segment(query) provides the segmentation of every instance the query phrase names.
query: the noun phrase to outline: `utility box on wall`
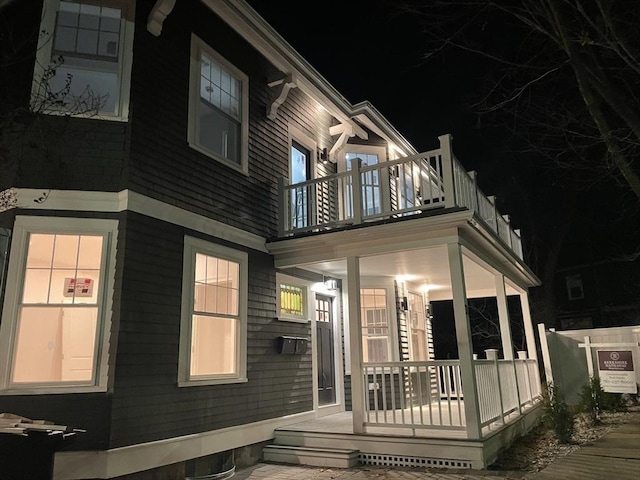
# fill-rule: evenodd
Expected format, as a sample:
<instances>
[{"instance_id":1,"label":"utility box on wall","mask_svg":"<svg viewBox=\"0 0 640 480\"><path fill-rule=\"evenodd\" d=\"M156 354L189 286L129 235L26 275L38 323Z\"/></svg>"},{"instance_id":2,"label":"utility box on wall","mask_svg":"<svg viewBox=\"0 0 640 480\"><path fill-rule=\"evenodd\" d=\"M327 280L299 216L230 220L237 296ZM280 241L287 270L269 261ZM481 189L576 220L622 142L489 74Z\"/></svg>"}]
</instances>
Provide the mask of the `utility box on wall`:
<instances>
[{"instance_id":1,"label":"utility box on wall","mask_svg":"<svg viewBox=\"0 0 640 480\"><path fill-rule=\"evenodd\" d=\"M306 353L308 340L304 338L288 336L282 336L278 338L278 352L282 354L302 354Z\"/></svg>"}]
</instances>

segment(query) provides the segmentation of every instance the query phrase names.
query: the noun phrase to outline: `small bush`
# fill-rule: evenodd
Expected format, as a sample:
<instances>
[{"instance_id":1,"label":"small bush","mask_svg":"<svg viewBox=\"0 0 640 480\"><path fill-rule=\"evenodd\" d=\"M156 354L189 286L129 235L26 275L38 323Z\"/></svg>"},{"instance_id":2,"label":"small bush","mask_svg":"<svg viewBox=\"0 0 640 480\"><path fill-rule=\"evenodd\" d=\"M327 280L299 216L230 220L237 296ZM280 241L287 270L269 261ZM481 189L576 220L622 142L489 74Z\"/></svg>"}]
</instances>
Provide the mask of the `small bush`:
<instances>
[{"instance_id":1,"label":"small bush","mask_svg":"<svg viewBox=\"0 0 640 480\"><path fill-rule=\"evenodd\" d=\"M552 384L547 384L545 389L543 389L543 403L545 412L543 416L543 421L546 426L554 431L560 443L570 443L574 432L574 415L569 408L560 389Z\"/></svg>"},{"instance_id":2,"label":"small bush","mask_svg":"<svg viewBox=\"0 0 640 480\"><path fill-rule=\"evenodd\" d=\"M593 424L600 423L602 412L609 411L613 412L624 411L626 407L621 395L607 392L604 391L601 385L599 377L591 376L588 385L583 386L580 396L581 401L580 404L581 411L587 414Z\"/></svg>"}]
</instances>

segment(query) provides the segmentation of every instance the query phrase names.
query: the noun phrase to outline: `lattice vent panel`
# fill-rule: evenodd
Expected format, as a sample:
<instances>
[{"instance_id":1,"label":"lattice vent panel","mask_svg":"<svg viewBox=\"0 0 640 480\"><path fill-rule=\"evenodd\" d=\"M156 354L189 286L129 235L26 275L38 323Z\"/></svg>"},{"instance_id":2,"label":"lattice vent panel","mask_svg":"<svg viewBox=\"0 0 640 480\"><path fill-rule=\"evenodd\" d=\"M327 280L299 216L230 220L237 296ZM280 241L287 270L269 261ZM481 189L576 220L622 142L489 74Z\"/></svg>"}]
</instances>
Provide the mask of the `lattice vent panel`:
<instances>
[{"instance_id":1,"label":"lattice vent panel","mask_svg":"<svg viewBox=\"0 0 640 480\"><path fill-rule=\"evenodd\" d=\"M451 468L469 469L473 467L470 461L466 461L418 457L413 457L394 455L359 453L359 462L364 465L385 466L418 467Z\"/></svg>"}]
</instances>

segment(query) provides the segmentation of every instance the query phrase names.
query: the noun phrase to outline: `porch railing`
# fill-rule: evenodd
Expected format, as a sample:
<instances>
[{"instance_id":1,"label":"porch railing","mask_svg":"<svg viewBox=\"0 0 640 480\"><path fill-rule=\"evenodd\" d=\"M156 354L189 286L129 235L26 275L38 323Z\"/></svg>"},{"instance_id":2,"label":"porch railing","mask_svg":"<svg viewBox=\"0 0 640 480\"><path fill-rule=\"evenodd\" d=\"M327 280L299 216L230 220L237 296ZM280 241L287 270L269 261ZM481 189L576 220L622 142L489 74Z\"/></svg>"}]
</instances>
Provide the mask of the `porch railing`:
<instances>
[{"instance_id":1,"label":"porch railing","mask_svg":"<svg viewBox=\"0 0 640 480\"><path fill-rule=\"evenodd\" d=\"M368 363L362 366L362 378L365 388L364 408L365 412L365 426L390 427L417 429L466 430L466 424L463 388L458 360L441 361ZM494 423L504 423L506 418L531 406L540 398L540 386L536 382L536 360L513 360L474 360L473 364L476 377L480 427L487 427Z\"/></svg>"},{"instance_id":2,"label":"porch railing","mask_svg":"<svg viewBox=\"0 0 640 480\"><path fill-rule=\"evenodd\" d=\"M451 429L464 430L465 426L464 411L459 361L447 361L366 363L362 370L365 389L365 425L429 429Z\"/></svg>"},{"instance_id":3,"label":"porch railing","mask_svg":"<svg viewBox=\"0 0 640 480\"><path fill-rule=\"evenodd\" d=\"M495 197L485 195L477 186L475 172L467 172L451 151L450 135L440 137L440 148L404 158L372 165L363 165L359 158L352 161L350 170L290 185L281 177L279 186L280 220L280 236L286 236L305 232L326 230L346 225L355 225L382 219L405 217L444 207L462 207L470 209L522 259L522 250L520 232L511 228L508 217L497 212Z\"/></svg>"},{"instance_id":4,"label":"porch railing","mask_svg":"<svg viewBox=\"0 0 640 480\"><path fill-rule=\"evenodd\" d=\"M536 361L531 359L519 359L517 360L474 360L474 366L476 378L480 418L480 426L484 427L496 422L504 423L506 417L513 413L518 413L524 408L534 403L540 396L541 391L537 379L536 371L538 367Z\"/></svg>"}]
</instances>

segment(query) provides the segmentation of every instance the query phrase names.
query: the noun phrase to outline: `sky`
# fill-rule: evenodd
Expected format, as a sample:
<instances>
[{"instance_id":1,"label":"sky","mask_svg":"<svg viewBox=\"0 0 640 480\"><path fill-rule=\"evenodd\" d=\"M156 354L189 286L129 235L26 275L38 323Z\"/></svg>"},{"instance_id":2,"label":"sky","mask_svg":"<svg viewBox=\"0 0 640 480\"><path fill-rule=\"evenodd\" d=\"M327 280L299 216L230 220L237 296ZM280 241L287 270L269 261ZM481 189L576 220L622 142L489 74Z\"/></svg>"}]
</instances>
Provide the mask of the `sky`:
<instances>
[{"instance_id":1,"label":"sky","mask_svg":"<svg viewBox=\"0 0 640 480\"><path fill-rule=\"evenodd\" d=\"M473 78L462 63L462 57L448 61L436 60L426 64L424 60L425 40L419 20L402 13L394 2L382 0L359 1L355 0L339 1L331 0L309 3L287 0L248 0L249 4L266 20L323 76L344 96L353 104L368 100L421 152L438 146L437 136L449 133L466 145L470 142L465 137L473 135L474 117L463 109L464 94L472 86Z\"/></svg>"},{"instance_id":2,"label":"sky","mask_svg":"<svg viewBox=\"0 0 640 480\"><path fill-rule=\"evenodd\" d=\"M500 212L512 215L513 226L541 236L558 227L564 220L554 214L563 198L558 192L553 177L523 178L520 165L495 162L491 149L501 149L500 142L510 134L503 129L487 129L469 109L471 100L481 92L481 70L493 66L477 56L460 52L452 52L425 61L428 37L424 30L424 19L402 13L397 0L324 0L320 2L303 2L299 0L247 0L250 5L327 80L353 104L366 100L370 101L419 152L438 147L438 135L453 134L453 151L467 170L478 170L478 183L486 195L498 195ZM566 263L579 263L592 254L594 248L613 248L621 253L633 250L640 242L640 221L632 216L616 223L602 222L602 218L613 219L608 213L616 210L620 200L618 194L606 199L600 191L598 200L581 211L588 213L577 218L563 255ZM529 182L528 188L535 193L544 183L549 192L531 200L537 215L531 215L530 205L520 199L518 183ZM508 196L510 203L500 206L500 199ZM540 170L534 166L531 175L540 175Z\"/></svg>"}]
</instances>

